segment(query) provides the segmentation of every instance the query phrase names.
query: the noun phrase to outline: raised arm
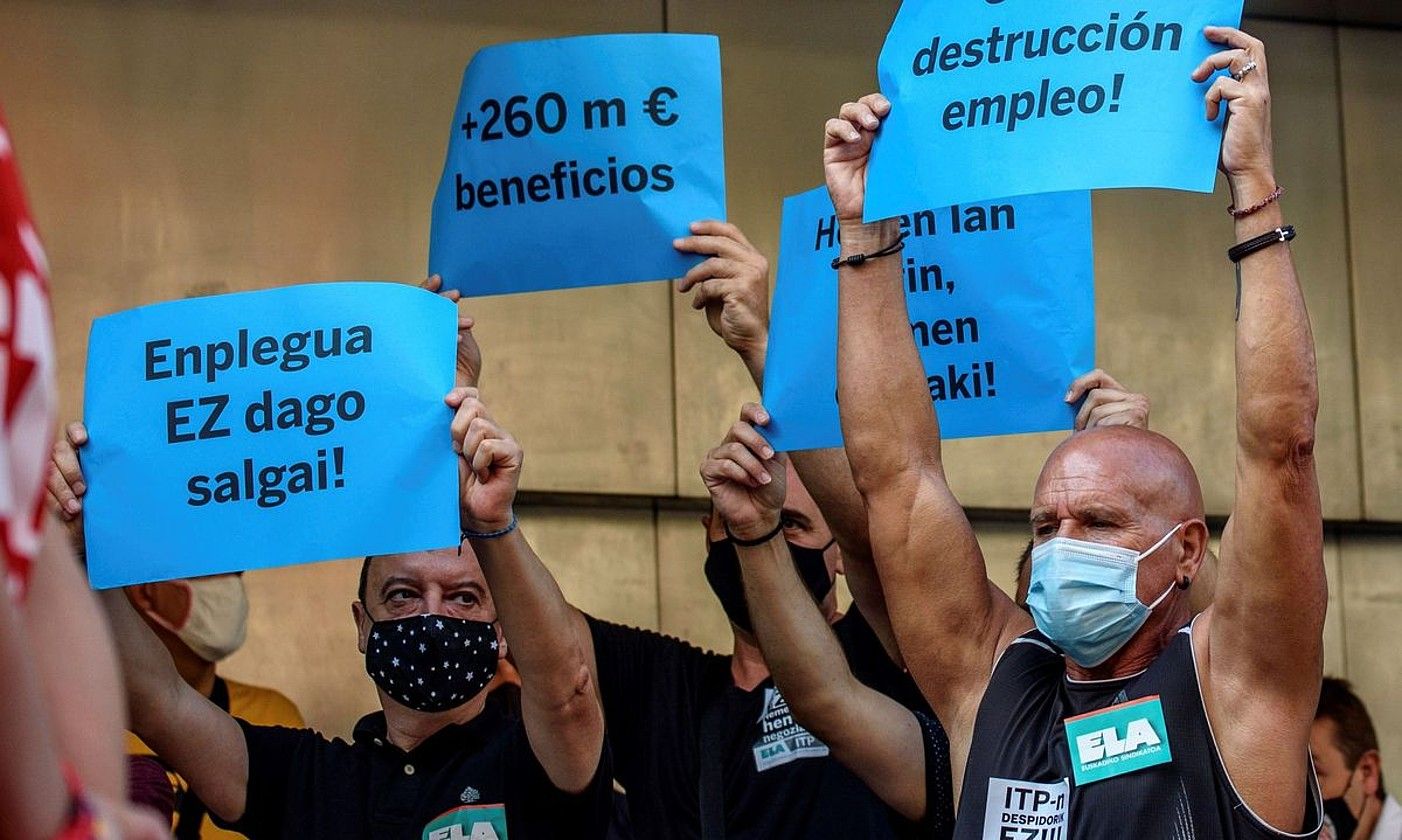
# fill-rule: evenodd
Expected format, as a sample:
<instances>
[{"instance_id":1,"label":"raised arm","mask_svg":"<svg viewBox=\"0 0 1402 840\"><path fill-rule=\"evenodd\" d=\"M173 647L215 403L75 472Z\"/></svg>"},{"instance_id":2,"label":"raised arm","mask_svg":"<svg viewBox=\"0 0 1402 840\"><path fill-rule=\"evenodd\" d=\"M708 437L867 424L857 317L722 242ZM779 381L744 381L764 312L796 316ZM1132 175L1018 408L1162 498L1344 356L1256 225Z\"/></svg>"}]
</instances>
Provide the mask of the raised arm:
<instances>
[{"instance_id":1,"label":"raised arm","mask_svg":"<svg viewBox=\"0 0 1402 840\"><path fill-rule=\"evenodd\" d=\"M867 508L870 539L894 629L909 668L949 733L956 780L960 778L977 707L999 651L1016 635L1032 627L1030 619L988 580L983 558L971 525L946 482L940 451L939 428L920 360L911 337L899 259L890 256L839 269L838 399L846 449L855 481ZM894 243L901 232L896 220L862 224L867 164L873 138L890 106L879 94L843 106L840 116L827 122L824 161L828 186L839 221L843 256L875 252Z\"/></svg>"},{"instance_id":2,"label":"raised arm","mask_svg":"<svg viewBox=\"0 0 1402 840\"><path fill-rule=\"evenodd\" d=\"M243 734L235 720L184 682L179 675L166 648L136 612L120 588L98 593L108 620L125 689L131 729L186 781L212 813L232 822L241 817L245 809L248 774L248 754ZM87 432L80 422L68 425L64 439L55 446L49 483L50 501L56 513L66 522L77 546L82 546L82 497L86 491L77 450L87 442Z\"/></svg>"},{"instance_id":3,"label":"raised arm","mask_svg":"<svg viewBox=\"0 0 1402 840\"><path fill-rule=\"evenodd\" d=\"M717 512L737 544L747 598L756 634L772 674L797 720L831 748L833 756L860 777L887 804L910 820L923 820L926 810L926 767L923 735L914 713L855 678L836 639L799 576L781 532L781 511L785 495L784 455L773 454L756 428L743 420L735 424L724 442L708 454L700 470Z\"/></svg>"},{"instance_id":4,"label":"raised arm","mask_svg":"<svg viewBox=\"0 0 1402 840\"><path fill-rule=\"evenodd\" d=\"M1327 596L1322 554L1322 515L1313 449L1318 398L1314 346L1307 312L1288 245L1274 244L1240 261L1240 307L1236 330L1237 443L1234 511L1223 536L1216 601L1208 614L1205 689L1227 770L1249 804L1276 826L1298 825L1305 786L1281 784L1279 767L1301 767L1322 674L1322 634ZM1236 208L1250 208L1271 197L1276 187L1271 137L1269 77L1264 44L1235 28L1208 27L1206 37L1226 48L1197 67L1193 78L1204 82L1215 69L1229 69L1235 74L1218 77L1207 91L1207 118L1214 119L1224 104L1229 110L1221 158ZM1235 222L1235 240L1240 243L1285 224L1279 200Z\"/></svg>"},{"instance_id":5,"label":"raised arm","mask_svg":"<svg viewBox=\"0 0 1402 840\"><path fill-rule=\"evenodd\" d=\"M481 564L499 612L499 619L522 681L521 701L524 721L534 753L555 786L573 794L585 789L597 773L603 745L604 720L589 655L589 635L582 616L566 601L552 575L537 556L516 524L513 506L523 459L521 446L494 423L475 388L456 388L446 399L457 412L452 424L453 443L460 454L462 525Z\"/></svg>"},{"instance_id":6,"label":"raised arm","mask_svg":"<svg viewBox=\"0 0 1402 840\"><path fill-rule=\"evenodd\" d=\"M692 235L675 241L677 250L708 257L678 281L678 292L693 292L692 309L703 310L711 328L737 355L762 393L769 327L769 262L734 224L712 220L692 223ZM797 472L818 506L843 554L843 570L856 604L894 662L901 663L882 592L871 557L865 508L854 484L845 451L840 447L789 453ZM759 406L745 406L746 419L767 425L769 417Z\"/></svg>"}]
</instances>

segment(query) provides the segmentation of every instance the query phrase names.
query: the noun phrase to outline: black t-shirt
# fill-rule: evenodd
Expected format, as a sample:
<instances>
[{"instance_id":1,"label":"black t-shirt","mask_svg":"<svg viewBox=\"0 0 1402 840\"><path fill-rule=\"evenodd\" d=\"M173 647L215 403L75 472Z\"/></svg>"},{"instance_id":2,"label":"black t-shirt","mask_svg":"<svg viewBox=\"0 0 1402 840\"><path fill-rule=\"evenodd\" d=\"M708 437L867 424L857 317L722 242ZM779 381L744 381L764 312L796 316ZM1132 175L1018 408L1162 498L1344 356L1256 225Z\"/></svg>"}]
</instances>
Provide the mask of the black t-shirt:
<instances>
[{"instance_id":1,"label":"black t-shirt","mask_svg":"<svg viewBox=\"0 0 1402 840\"><path fill-rule=\"evenodd\" d=\"M612 807L611 763L605 746L595 778L581 794L570 795L554 787L530 747L523 723L491 695L482 713L465 724L447 726L407 754L388 742L383 712L366 716L355 726L353 743L327 739L313 730L258 726L240 721L248 748L249 770L245 813L237 822L215 821L254 840L277 838L318 838L392 840L464 840L471 837L516 840L605 837Z\"/></svg>"},{"instance_id":2,"label":"black t-shirt","mask_svg":"<svg viewBox=\"0 0 1402 840\"><path fill-rule=\"evenodd\" d=\"M1303 834L1286 833L1269 828L1246 807L1229 780L1208 721L1198 683L1190 627L1184 627L1144 673L1120 680L1080 683L1068 679L1062 654L1042 633L1034 630L1013 641L997 664L978 711L960 802L958 839L1057 837L1066 840L1265 840L1316 837L1323 809L1307 754L1300 754L1297 770L1306 769L1306 808Z\"/></svg>"},{"instance_id":3,"label":"black t-shirt","mask_svg":"<svg viewBox=\"0 0 1402 840\"><path fill-rule=\"evenodd\" d=\"M716 713L727 840L783 840L790 838L946 838L953 828L948 743L911 679L893 664L871 629L854 609L832 626L857 678L913 709L925 740L927 818L916 825L885 806L857 776L831 757L826 746L791 719L787 704L769 679L748 693L733 685L729 658L653 632L589 619L616 775L626 791L636 836L656 840L700 838L700 765L702 720L711 704L719 704Z\"/></svg>"}]
</instances>

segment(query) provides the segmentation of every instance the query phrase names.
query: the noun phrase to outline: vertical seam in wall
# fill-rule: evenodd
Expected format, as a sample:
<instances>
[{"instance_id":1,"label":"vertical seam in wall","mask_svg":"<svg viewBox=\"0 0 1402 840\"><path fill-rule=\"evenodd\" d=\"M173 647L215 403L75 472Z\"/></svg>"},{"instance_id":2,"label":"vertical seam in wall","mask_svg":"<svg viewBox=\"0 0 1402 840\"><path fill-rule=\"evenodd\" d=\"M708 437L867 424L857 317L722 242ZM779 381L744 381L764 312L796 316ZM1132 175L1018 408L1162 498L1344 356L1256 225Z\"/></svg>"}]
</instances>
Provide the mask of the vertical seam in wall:
<instances>
[{"instance_id":1,"label":"vertical seam in wall","mask_svg":"<svg viewBox=\"0 0 1402 840\"><path fill-rule=\"evenodd\" d=\"M670 24L669 17L668 0L661 0L662 24L662 32L670 32Z\"/></svg>"},{"instance_id":2,"label":"vertical seam in wall","mask_svg":"<svg viewBox=\"0 0 1402 840\"><path fill-rule=\"evenodd\" d=\"M1345 230L1345 252L1347 267L1350 355L1353 378L1353 401L1355 409L1356 457L1358 480L1359 521L1368 519L1364 449L1364 430L1359 345L1358 296L1349 192L1348 148L1347 125L1344 115L1344 74L1342 62L1342 27L1334 26L1336 87L1338 102L1337 116L1340 145L1340 171L1343 196L1343 214Z\"/></svg>"},{"instance_id":3,"label":"vertical seam in wall","mask_svg":"<svg viewBox=\"0 0 1402 840\"><path fill-rule=\"evenodd\" d=\"M655 613L656 618L654 626L658 632L665 632L662 622L662 589L661 524L661 511L659 502L655 499L652 504L653 523L654 565Z\"/></svg>"}]
</instances>

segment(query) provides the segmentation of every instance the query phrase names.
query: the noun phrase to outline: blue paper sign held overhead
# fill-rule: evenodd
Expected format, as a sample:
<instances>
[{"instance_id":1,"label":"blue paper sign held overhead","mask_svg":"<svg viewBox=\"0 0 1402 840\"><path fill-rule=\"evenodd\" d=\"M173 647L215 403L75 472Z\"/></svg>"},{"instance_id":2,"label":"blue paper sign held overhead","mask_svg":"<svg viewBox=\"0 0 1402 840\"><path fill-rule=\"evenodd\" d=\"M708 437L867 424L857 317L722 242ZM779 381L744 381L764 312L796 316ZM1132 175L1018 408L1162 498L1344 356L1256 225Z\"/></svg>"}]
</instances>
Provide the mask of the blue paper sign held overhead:
<instances>
[{"instance_id":1,"label":"blue paper sign held overhead","mask_svg":"<svg viewBox=\"0 0 1402 840\"><path fill-rule=\"evenodd\" d=\"M646 34L590 36L493 46L477 52L465 71L442 176L433 205L429 265L450 289L481 295L623 283L680 277L700 259L676 252L671 243L697 219L726 217L719 41L711 35Z\"/></svg>"},{"instance_id":2,"label":"blue paper sign held overhead","mask_svg":"<svg viewBox=\"0 0 1402 840\"><path fill-rule=\"evenodd\" d=\"M455 305L418 288L387 283L326 283L168 302L98 318L90 331L84 415L91 441L81 452L88 489L84 502L89 578L99 588L328 559L454 546L458 539L457 468L449 431L452 413L442 400L453 385L457 319Z\"/></svg>"},{"instance_id":3,"label":"blue paper sign held overhead","mask_svg":"<svg viewBox=\"0 0 1402 840\"><path fill-rule=\"evenodd\" d=\"M1237 26L1243 0L1083 0L1056 2L1041 0L907 0L901 5L878 60L879 86L894 106L876 137L864 210L869 221L922 208L1057 191L1125 187L1156 187L1211 192L1215 178L1223 122L1207 123L1203 98L1209 85L1192 82L1189 75L1206 56L1225 48L1207 41L1202 30L1207 25Z\"/></svg>"},{"instance_id":4,"label":"blue paper sign held overhead","mask_svg":"<svg viewBox=\"0 0 1402 840\"><path fill-rule=\"evenodd\" d=\"M910 329L925 368L929 393L938 410L942 437L953 438L1072 429L1075 411L1062 400L1073 378L1093 368L1095 335L1090 194L1083 191L1032 196L917 211L901 218L908 235L903 253L882 259L899 260L906 287ZM785 199L763 400L773 420L765 433L777 450L790 451L842 446L837 400L837 272L830 266L839 249L837 222L825 187Z\"/></svg>"}]
</instances>

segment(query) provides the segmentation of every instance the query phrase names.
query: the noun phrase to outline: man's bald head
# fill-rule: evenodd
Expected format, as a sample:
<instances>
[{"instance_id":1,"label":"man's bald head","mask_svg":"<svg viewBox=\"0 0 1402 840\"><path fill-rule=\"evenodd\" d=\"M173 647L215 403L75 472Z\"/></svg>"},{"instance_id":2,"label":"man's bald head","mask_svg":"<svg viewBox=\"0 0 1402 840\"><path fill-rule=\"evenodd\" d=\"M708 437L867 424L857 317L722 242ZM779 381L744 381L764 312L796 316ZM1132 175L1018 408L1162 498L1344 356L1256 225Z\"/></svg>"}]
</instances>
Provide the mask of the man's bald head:
<instances>
[{"instance_id":1,"label":"man's bald head","mask_svg":"<svg viewBox=\"0 0 1402 840\"><path fill-rule=\"evenodd\" d=\"M1175 583L1186 587L1197 576L1208 546L1201 490L1197 476L1186 456L1176 445L1160 434L1133 426L1097 427L1075 434L1058 446L1047 459L1037 483L1030 516L1036 545L1058 536L1118 546L1141 552L1148 550L1180 523L1185 526L1178 534L1141 561L1136 577L1139 600L1150 604Z\"/></svg>"},{"instance_id":2,"label":"man's bald head","mask_svg":"<svg viewBox=\"0 0 1402 840\"><path fill-rule=\"evenodd\" d=\"M1200 484L1195 471L1187 457L1177 445L1159 433L1131 426L1094 427L1069 437L1050 454L1039 477L1034 498L1034 508L1053 497L1082 492L1117 496L1124 506L1152 513L1175 522L1204 517L1204 509Z\"/></svg>"}]
</instances>

